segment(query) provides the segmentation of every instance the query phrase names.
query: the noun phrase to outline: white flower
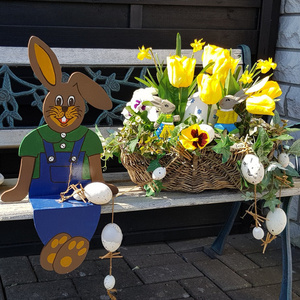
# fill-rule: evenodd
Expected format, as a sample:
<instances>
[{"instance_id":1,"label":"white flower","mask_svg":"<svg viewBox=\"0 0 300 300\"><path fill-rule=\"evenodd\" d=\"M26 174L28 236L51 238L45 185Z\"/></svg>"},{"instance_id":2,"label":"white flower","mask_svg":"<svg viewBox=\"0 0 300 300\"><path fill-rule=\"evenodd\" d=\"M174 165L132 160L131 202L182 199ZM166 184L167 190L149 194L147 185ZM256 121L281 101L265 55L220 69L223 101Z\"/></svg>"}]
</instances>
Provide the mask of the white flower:
<instances>
[{"instance_id":1,"label":"white flower","mask_svg":"<svg viewBox=\"0 0 300 300\"><path fill-rule=\"evenodd\" d=\"M157 108L153 106L154 107L147 107L148 112L147 116L150 121L153 122L157 121L157 120L159 116L160 112Z\"/></svg>"}]
</instances>

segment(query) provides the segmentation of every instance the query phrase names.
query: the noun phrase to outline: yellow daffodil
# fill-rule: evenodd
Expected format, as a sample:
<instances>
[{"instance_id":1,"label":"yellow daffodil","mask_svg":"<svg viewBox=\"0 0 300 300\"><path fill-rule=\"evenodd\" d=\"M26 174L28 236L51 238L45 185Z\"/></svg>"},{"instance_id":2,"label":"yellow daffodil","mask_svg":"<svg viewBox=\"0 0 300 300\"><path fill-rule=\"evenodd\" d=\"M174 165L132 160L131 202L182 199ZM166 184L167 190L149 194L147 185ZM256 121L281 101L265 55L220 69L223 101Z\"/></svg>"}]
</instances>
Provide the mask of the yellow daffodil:
<instances>
[{"instance_id":1,"label":"yellow daffodil","mask_svg":"<svg viewBox=\"0 0 300 300\"><path fill-rule=\"evenodd\" d=\"M206 43L201 41L204 39L196 40L198 39L194 39L194 43L192 43L189 45L193 48L193 52L196 52L202 50L202 49L204 45Z\"/></svg>"},{"instance_id":2,"label":"yellow daffodil","mask_svg":"<svg viewBox=\"0 0 300 300\"><path fill-rule=\"evenodd\" d=\"M208 144L210 139L209 138L208 132L201 130L198 124L194 124L185 129L182 130L180 134L179 139L184 148L188 150L194 150L198 148L202 149L203 148Z\"/></svg>"},{"instance_id":3,"label":"yellow daffodil","mask_svg":"<svg viewBox=\"0 0 300 300\"><path fill-rule=\"evenodd\" d=\"M257 65L257 69L261 69L261 72L264 74L268 72L272 67L273 71L277 66L277 64L273 62L272 63L272 58L267 59L269 60L258 60Z\"/></svg>"},{"instance_id":4,"label":"yellow daffodil","mask_svg":"<svg viewBox=\"0 0 300 300\"><path fill-rule=\"evenodd\" d=\"M262 95L256 96L254 95L246 99L246 109L249 113L261 115L274 115L273 111L275 108L275 103L273 99L267 95Z\"/></svg>"},{"instance_id":5,"label":"yellow daffodil","mask_svg":"<svg viewBox=\"0 0 300 300\"><path fill-rule=\"evenodd\" d=\"M240 79L238 80L244 84L251 83L253 81L253 77L252 79L254 73L249 73L247 69L242 75Z\"/></svg>"},{"instance_id":6,"label":"yellow daffodil","mask_svg":"<svg viewBox=\"0 0 300 300\"><path fill-rule=\"evenodd\" d=\"M259 92L261 94L267 95L271 98L274 99L278 98L282 93L282 92L277 82L273 81L268 81L264 86Z\"/></svg>"},{"instance_id":7,"label":"yellow daffodil","mask_svg":"<svg viewBox=\"0 0 300 300\"><path fill-rule=\"evenodd\" d=\"M205 103L209 105L210 104L215 104L220 100L222 99L222 89L219 80L216 76L212 75L205 74L202 74L198 75L197 79L199 94L200 99Z\"/></svg>"},{"instance_id":8,"label":"yellow daffodil","mask_svg":"<svg viewBox=\"0 0 300 300\"><path fill-rule=\"evenodd\" d=\"M193 80L196 63L196 59L192 58L182 57L175 55L167 57L167 63L168 77L170 82L173 86L178 88L183 87L189 87L191 84Z\"/></svg>"},{"instance_id":9,"label":"yellow daffodil","mask_svg":"<svg viewBox=\"0 0 300 300\"><path fill-rule=\"evenodd\" d=\"M146 59L144 58L148 59L151 59L152 57L150 53L149 54L150 48L145 48L144 45L140 48L139 47L139 51L140 51L137 56L138 59L141 60Z\"/></svg>"}]
</instances>

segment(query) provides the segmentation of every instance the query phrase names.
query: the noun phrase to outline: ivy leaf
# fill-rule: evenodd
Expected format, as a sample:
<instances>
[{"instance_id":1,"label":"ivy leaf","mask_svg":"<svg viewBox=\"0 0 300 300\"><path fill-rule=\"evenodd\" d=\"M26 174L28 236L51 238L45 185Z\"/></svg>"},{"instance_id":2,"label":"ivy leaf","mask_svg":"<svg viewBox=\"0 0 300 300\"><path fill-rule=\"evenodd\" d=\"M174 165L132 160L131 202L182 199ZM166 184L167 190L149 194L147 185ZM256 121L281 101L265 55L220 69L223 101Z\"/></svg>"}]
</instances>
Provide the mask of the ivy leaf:
<instances>
[{"instance_id":1,"label":"ivy leaf","mask_svg":"<svg viewBox=\"0 0 300 300\"><path fill-rule=\"evenodd\" d=\"M131 140L128 146L131 153L133 153L136 146L139 140L139 138L137 137L133 140Z\"/></svg>"},{"instance_id":2,"label":"ivy leaf","mask_svg":"<svg viewBox=\"0 0 300 300\"><path fill-rule=\"evenodd\" d=\"M230 146L231 146L235 143L231 141L230 140L227 134L226 136L221 135L221 140L216 141L217 143L217 145L212 148L216 153L221 154L222 154L222 163L226 163L230 157L231 155Z\"/></svg>"},{"instance_id":3,"label":"ivy leaf","mask_svg":"<svg viewBox=\"0 0 300 300\"><path fill-rule=\"evenodd\" d=\"M159 163L159 159L154 159L156 160L152 160L149 165L147 169L148 172L152 172L159 167L161 167L161 164Z\"/></svg>"},{"instance_id":4,"label":"ivy leaf","mask_svg":"<svg viewBox=\"0 0 300 300\"><path fill-rule=\"evenodd\" d=\"M277 205L281 204L281 202L278 198L277 199L275 195L274 197L270 199L265 201L264 206L264 207L268 207L273 213Z\"/></svg>"},{"instance_id":5,"label":"ivy leaf","mask_svg":"<svg viewBox=\"0 0 300 300\"><path fill-rule=\"evenodd\" d=\"M281 121L280 115L279 115L278 111L274 110L274 115L270 123L273 125L277 124L279 125Z\"/></svg>"},{"instance_id":6,"label":"ivy leaf","mask_svg":"<svg viewBox=\"0 0 300 300\"><path fill-rule=\"evenodd\" d=\"M296 140L291 146L288 152L290 152L288 153L296 156L300 156L300 139L298 140Z\"/></svg>"},{"instance_id":7,"label":"ivy leaf","mask_svg":"<svg viewBox=\"0 0 300 300\"><path fill-rule=\"evenodd\" d=\"M287 166L285 170L286 175L293 177L299 177L299 173L293 168L291 166Z\"/></svg>"},{"instance_id":8,"label":"ivy leaf","mask_svg":"<svg viewBox=\"0 0 300 300\"><path fill-rule=\"evenodd\" d=\"M157 180L154 180L153 183L155 184L151 184L151 183L145 185L144 188L146 192L146 196L148 197L150 196L154 196L161 191L161 190L163 186L162 182Z\"/></svg>"},{"instance_id":9,"label":"ivy leaf","mask_svg":"<svg viewBox=\"0 0 300 300\"><path fill-rule=\"evenodd\" d=\"M258 136L256 141L253 146L253 149L254 151L257 155L262 163L267 163L268 161L267 155L268 157L268 155L271 151L273 147L273 143L264 129L260 127L258 131Z\"/></svg>"}]
</instances>

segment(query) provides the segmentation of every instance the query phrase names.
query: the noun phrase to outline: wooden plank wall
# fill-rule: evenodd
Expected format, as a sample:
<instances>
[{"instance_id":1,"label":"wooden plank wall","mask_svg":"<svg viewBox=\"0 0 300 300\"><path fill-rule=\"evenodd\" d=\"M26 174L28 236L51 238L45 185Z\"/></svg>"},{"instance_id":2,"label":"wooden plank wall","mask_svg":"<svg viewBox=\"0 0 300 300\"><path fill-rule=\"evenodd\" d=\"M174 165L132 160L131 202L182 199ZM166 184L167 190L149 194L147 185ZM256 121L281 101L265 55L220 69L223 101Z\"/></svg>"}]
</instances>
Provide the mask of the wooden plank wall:
<instances>
[{"instance_id":1,"label":"wooden plank wall","mask_svg":"<svg viewBox=\"0 0 300 300\"><path fill-rule=\"evenodd\" d=\"M183 47L187 48L194 38L202 38L207 42L229 48L235 48L240 44L248 44L252 51L253 57L265 58L274 54L277 31L280 0L175 0L112 0L108 1L100 0L41 0L37 1L13 0L0 1L0 45L15 46L26 46L30 35L37 35L53 47L136 48L143 45L155 48L174 48L176 32L180 32L182 36Z\"/></svg>"}]
</instances>

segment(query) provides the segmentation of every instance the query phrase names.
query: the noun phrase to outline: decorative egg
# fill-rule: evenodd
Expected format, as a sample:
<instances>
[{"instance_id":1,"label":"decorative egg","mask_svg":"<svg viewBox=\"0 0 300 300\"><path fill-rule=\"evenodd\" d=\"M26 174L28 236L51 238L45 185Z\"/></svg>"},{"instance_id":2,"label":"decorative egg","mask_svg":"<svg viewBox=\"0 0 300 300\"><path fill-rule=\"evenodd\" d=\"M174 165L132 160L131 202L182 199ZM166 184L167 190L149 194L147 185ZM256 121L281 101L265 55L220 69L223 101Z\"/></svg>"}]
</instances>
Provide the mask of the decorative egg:
<instances>
[{"instance_id":1,"label":"decorative egg","mask_svg":"<svg viewBox=\"0 0 300 300\"><path fill-rule=\"evenodd\" d=\"M4 177L0 172L0 186L4 181Z\"/></svg>"},{"instance_id":2,"label":"decorative egg","mask_svg":"<svg viewBox=\"0 0 300 300\"><path fill-rule=\"evenodd\" d=\"M289 164L290 160L289 159L289 155L287 153L281 152L283 153L280 153L278 157L278 161L282 166L282 167L286 168Z\"/></svg>"},{"instance_id":3,"label":"decorative egg","mask_svg":"<svg viewBox=\"0 0 300 300\"><path fill-rule=\"evenodd\" d=\"M243 176L249 183L253 184L257 184L261 182L263 180L264 176L264 168L262 164L260 162L258 157L252 154L247 154L242 161L241 170Z\"/></svg>"},{"instance_id":4,"label":"decorative egg","mask_svg":"<svg viewBox=\"0 0 300 300\"><path fill-rule=\"evenodd\" d=\"M114 288L115 284L115 279L113 275L107 275L104 279L104 287L108 290L110 290Z\"/></svg>"},{"instance_id":5,"label":"decorative egg","mask_svg":"<svg viewBox=\"0 0 300 300\"><path fill-rule=\"evenodd\" d=\"M85 195L88 200L89 201L95 204L99 204L99 205L108 203L112 198L113 196L111 189L105 184L100 182L94 182L87 184L84 189L84 191Z\"/></svg>"},{"instance_id":6,"label":"decorative egg","mask_svg":"<svg viewBox=\"0 0 300 300\"><path fill-rule=\"evenodd\" d=\"M120 246L123 238L123 236L122 232L120 228L117 224L113 223L108 223L103 229L101 236L102 243L104 247L107 251L112 252L116 251Z\"/></svg>"},{"instance_id":7,"label":"decorative egg","mask_svg":"<svg viewBox=\"0 0 300 300\"><path fill-rule=\"evenodd\" d=\"M73 198L76 200L80 200L78 201L82 200L80 196L79 195L80 191L76 191L73 195ZM86 198L84 193L83 196L85 198Z\"/></svg>"},{"instance_id":8,"label":"decorative egg","mask_svg":"<svg viewBox=\"0 0 300 300\"><path fill-rule=\"evenodd\" d=\"M264 232L262 228L260 227L254 227L252 231L253 237L258 240L261 240L264 236Z\"/></svg>"},{"instance_id":9,"label":"decorative egg","mask_svg":"<svg viewBox=\"0 0 300 300\"><path fill-rule=\"evenodd\" d=\"M209 143L214 139L215 133L214 128L207 124L200 124L199 126L201 130L203 130L207 132L209 136Z\"/></svg>"},{"instance_id":10,"label":"decorative egg","mask_svg":"<svg viewBox=\"0 0 300 300\"><path fill-rule=\"evenodd\" d=\"M274 211L275 212L269 211L269 212L266 217L266 226L269 232L273 235L277 235L281 233L284 229L286 225L287 221L287 218L285 212L280 208L276 207Z\"/></svg>"},{"instance_id":11,"label":"decorative egg","mask_svg":"<svg viewBox=\"0 0 300 300\"><path fill-rule=\"evenodd\" d=\"M159 180L163 179L166 175L166 168L164 167L159 167L155 169L152 174L152 178L155 180Z\"/></svg>"}]
</instances>

